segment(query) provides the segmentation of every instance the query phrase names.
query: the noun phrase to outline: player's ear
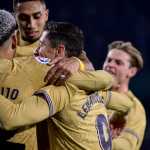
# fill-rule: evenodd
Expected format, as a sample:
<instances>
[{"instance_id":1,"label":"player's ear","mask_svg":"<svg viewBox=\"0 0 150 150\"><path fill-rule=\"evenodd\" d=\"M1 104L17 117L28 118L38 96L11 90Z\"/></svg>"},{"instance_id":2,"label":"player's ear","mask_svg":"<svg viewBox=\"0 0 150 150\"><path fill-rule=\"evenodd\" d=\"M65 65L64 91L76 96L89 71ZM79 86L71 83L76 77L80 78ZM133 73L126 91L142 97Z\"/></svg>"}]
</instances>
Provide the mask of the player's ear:
<instances>
[{"instance_id":1,"label":"player's ear","mask_svg":"<svg viewBox=\"0 0 150 150\"><path fill-rule=\"evenodd\" d=\"M48 21L49 13L49 9L46 9L45 12L45 21L47 22Z\"/></svg>"},{"instance_id":2,"label":"player's ear","mask_svg":"<svg viewBox=\"0 0 150 150\"><path fill-rule=\"evenodd\" d=\"M131 66L129 75L131 78L136 75L137 71L138 71L136 67L132 67Z\"/></svg>"},{"instance_id":3,"label":"player's ear","mask_svg":"<svg viewBox=\"0 0 150 150\"><path fill-rule=\"evenodd\" d=\"M17 45L17 41L16 36L15 34L12 34L12 49L16 49Z\"/></svg>"},{"instance_id":4,"label":"player's ear","mask_svg":"<svg viewBox=\"0 0 150 150\"><path fill-rule=\"evenodd\" d=\"M57 52L58 56L63 57L65 57L65 45L61 43L62 44L59 44L57 48L58 52L58 54Z\"/></svg>"}]
</instances>

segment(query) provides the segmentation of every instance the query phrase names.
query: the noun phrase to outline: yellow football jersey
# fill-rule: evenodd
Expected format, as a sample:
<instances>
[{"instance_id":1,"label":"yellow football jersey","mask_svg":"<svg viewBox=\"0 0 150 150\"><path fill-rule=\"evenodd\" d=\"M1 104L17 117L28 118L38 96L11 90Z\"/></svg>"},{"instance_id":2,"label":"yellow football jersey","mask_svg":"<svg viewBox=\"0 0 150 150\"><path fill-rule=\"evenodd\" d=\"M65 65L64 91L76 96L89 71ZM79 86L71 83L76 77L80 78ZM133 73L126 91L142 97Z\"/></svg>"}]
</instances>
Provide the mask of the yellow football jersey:
<instances>
[{"instance_id":1,"label":"yellow football jersey","mask_svg":"<svg viewBox=\"0 0 150 150\"><path fill-rule=\"evenodd\" d=\"M14 59L12 63L12 65L6 60L1 60L0 66L0 68L3 63L3 69L0 76L1 83L0 86L0 93L7 98L12 100L12 102L17 103L21 101L24 98L31 96L35 90L39 89L39 88L44 86L45 84L43 80L48 68L44 68L42 64L40 64L32 57L29 58L25 57L23 59L23 56L20 60ZM13 142L26 144L26 150L35 150L37 149L36 136L36 128L31 126L32 127L28 127L18 130L17 129L17 134L15 134L11 139L10 137L9 141ZM12 66L10 68L10 70L8 66ZM1 62L4 61L5 63Z\"/></svg>"},{"instance_id":2,"label":"yellow football jersey","mask_svg":"<svg viewBox=\"0 0 150 150\"><path fill-rule=\"evenodd\" d=\"M89 150L96 149L106 149L111 150L111 141L105 105L109 108L117 110L126 113L132 105L132 102L124 103L125 101L130 100L118 93L107 91L102 91L94 93L88 96L84 91L80 90L76 87L70 83L66 83L66 87L62 86L58 87L54 86L49 86L37 91L36 94L41 96L43 95L47 103L39 97L35 97L27 98L23 101L17 104L14 104L5 98L1 96L0 101L0 119L2 123L0 127L4 126L8 129L18 127L20 126L33 124L48 117L49 116L53 116L47 120L48 126L50 146L52 150L67 149L73 150L74 149L80 150L81 149ZM118 105L114 104L117 103ZM32 110L33 112L29 111Z\"/></svg>"},{"instance_id":3,"label":"yellow football jersey","mask_svg":"<svg viewBox=\"0 0 150 150\"><path fill-rule=\"evenodd\" d=\"M55 150L68 150L66 149L73 150L97 150L101 149L102 150L106 149L107 150L111 150L111 139L110 135L105 106L112 109L117 110L124 113L128 112L130 107L133 105L131 100L121 94L114 92L106 91L102 91L96 92L88 96L87 96L85 92L80 90L73 85L67 84L66 87L60 87L50 86L36 92L39 94L43 93L49 105L49 109L51 118L47 120L48 126L49 126L48 130L49 136L50 149ZM129 104L124 102L129 101Z\"/></svg>"},{"instance_id":4,"label":"yellow football jersey","mask_svg":"<svg viewBox=\"0 0 150 150\"><path fill-rule=\"evenodd\" d=\"M34 93L34 91L46 85L44 84L47 84L43 81L48 69L50 69L51 68L43 64L39 64L32 56L29 57L21 57L15 58L12 62L8 60L2 59L0 61L0 78L1 82L0 89L1 94L7 98L12 100L12 102L17 103L30 96ZM98 89L103 88L101 89L109 88L112 83L112 77L107 73L103 71L97 71L95 72L80 72L75 75L72 76L69 80L69 82L74 81L72 82L79 81L78 86L84 87L86 90L86 85L88 86L88 90L91 86L91 88ZM26 145L26 150L35 150L37 149L36 145L36 131L35 127L27 127L17 131L17 134L14 135L10 140L10 141L20 143L25 143ZM32 109L29 110L32 112Z\"/></svg>"},{"instance_id":5,"label":"yellow football jersey","mask_svg":"<svg viewBox=\"0 0 150 150\"><path fill-rule=\"evenodd\" d=\"M17 33L17 43L16 52L15 56L17 57L32 56L33 56L33 55L35 51L39 45L39 40L36 41L31 44L23 40L20 36L19 31Z\"/></svg>"},{"instance_id":6,"label":"yellow football jersey","mask_svg":"<svg viewBox=\"0 0 150 150\"><path fill-rule=\"evenodd\" d=\"M16 55L14 56L18 57L31 56L33 55L39 44L39 41L38 41L34 43L29 45L24 46L20 46L18 45L16 49Z\"/></svg>"},{"instance_id":7,"label":"yellow football jersey","mask_svg":"<svg viewBox=\"0 0 150 150\"><path fill-rule=\"evenodd\" d=\"M49 98L51 99L55 109L55 114L52 118L47 120L48 126L48 131L50 138L49 137L50 143L50 149L55 150L68 150L66 149L73 150L101 150L106 149L111 150L111 141L108 123L106 111L104 106L104 102L102 98L97 94L99 93L95 93L89 96L85 95L84 91L77 90L74 86L69 87L71 88L67 87L68 94L69 92L69 97L64 96L65 93L66 95L66 91L59 91L63 94L60 96L56 93L54 93L55 89L51 89L56 87L51 87L48 92L50 96Z\"/></svg>"},{"instance_id":8,"label":"yellow football jersey","mask_svg":"<svg viewBox=\"0 0 150 150\"><path fill-rule=\"evenodd\" d=\"M124 131L120 134L120 136L113 140L113 150L140 150L140 148L142 144L144 136L146 125L146 116L144 108L140 101L137 99L131 91L130 90L127 94L128 97L133 101L133 105L132 107L127 115L126 120L127 121L125 127Z\"/></svg>"}]
</instances>

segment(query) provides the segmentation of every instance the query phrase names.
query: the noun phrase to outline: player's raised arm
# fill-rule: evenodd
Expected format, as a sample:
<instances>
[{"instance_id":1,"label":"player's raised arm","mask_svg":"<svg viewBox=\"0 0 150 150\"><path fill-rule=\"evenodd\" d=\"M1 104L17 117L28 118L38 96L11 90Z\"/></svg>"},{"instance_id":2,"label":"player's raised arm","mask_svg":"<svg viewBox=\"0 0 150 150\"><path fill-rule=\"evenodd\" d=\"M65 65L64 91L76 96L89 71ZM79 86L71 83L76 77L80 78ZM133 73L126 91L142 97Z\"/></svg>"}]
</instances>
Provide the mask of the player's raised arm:
<instances>
[{"instance_id":1,"label":"player's raised arm","mask_svg":"<svg viewBox=\"0 0 150 150\"><path fill-rule=\"evenodd\" d=\"M128 150L126 149L131 150L132 150L136 149L138 141L139 141L139 136L138 138L135 134L134 136L135 133L132 133L132 134L128 132L122 132L122 136L116 137L118 138L113 139L113 150L119 150L117 149L122 150Z\"/></svg>"},{"instance_id":2,"label":"player's raised arm","mask_svg":"<svg viewBox=\"0 0 150 150\"><path fill-rule=\"evenodd\" d=\"M127 96L124 94L112 91L100 91L99 94L100 92L100 96L101 94L104 100L104 102L107 108L118 111L119 112L123 113L127 113L133 105L133 103L131 99Z\"/></svg>"},{"instance_id":3,"label":"player's raised arm","mask_svg":"<svg viewBox=\"0 0 150 150\"><path fill-rule=\"evenodd\" d=\"M74 74L66 81L69 82L75 85L79 88L86 91L92 91L101 90L105 90L110 88L114 82L114 78L108 73L106 71L100 70L96 70L98 71L81 71Z\"/></svg>"}]
</instances>

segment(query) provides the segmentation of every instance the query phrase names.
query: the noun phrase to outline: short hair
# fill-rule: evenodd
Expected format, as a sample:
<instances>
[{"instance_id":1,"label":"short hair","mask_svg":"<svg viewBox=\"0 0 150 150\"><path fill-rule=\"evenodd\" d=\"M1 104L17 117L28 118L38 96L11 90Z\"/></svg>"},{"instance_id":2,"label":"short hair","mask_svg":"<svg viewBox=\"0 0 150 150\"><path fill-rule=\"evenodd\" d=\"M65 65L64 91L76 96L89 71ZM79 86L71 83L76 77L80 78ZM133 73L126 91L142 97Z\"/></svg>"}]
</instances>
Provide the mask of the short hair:
<instances>
[{"instance_id":1,"label":"short hair","mask_svg":"<svg viewBox=\"0 0 150 150\"><path fill-rule=\"evenodd\" d=\"M133 46L131 42L117 41L115 41L113 42L108 45L108 51L112 51L110 50L115 49L126 52L131 58L130 62L131 64L131 66L135 67L140 70L141 69L143 68L143 64L144 64L141 52L136 48Z\"/></svg>"},{"instance_id":2,"label":"short hair","mask_svg":"<svg viewBox=\"0 0 150 150\"><path fill-rule=\"evenodd\" d=\"M48 38L49 38L51 42L51 46L54 48L58 46L59 43L63 43L65 45L65 49L68 57L74 56L78 57L81 53L81 52L84 48L84 35L81 29L75 25L67 22L53 22L53 21L48 23L47 27L48 33L49 31Z\"/></svg>"},{"instance_id":3,"label":"short hair","mask_svg":"<svg viewBox=\"0 0 150 150\"><path fill-rule=\"evenodd\" d=\"M46 6L45 0L13 0L13 9L15 12L17 4L30 1L38 1L42 3L42 4Z\"/></svg>"},{"instance_id":4,"label":"short hair","mask_svg":"<svg viewBox=\"0 0 150 150\"><path fill-rule=\"evenodd\" d=\"M0 47L8 38L9 40L10 35L14 32L15 32L16 28L17 28L16 21L13 15L9 12L5 10L0 10Z\"/></svg>"}]
</instances>

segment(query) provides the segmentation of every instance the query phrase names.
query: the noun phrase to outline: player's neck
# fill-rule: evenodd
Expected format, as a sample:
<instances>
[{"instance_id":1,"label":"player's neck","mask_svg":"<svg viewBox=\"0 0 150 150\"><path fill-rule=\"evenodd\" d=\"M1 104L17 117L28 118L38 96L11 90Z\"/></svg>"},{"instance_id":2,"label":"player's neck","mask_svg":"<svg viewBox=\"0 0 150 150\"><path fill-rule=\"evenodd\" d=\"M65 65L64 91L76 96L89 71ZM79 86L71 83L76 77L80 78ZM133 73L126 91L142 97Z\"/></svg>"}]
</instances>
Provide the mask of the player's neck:
<instances>
[{"instance_id":1,"label":"player's neck","mask_svg":"<svg viewBox=\"0 0 150 150\"><path fill-rule=\"evenodd\" d=\"M129 89L129 87L128 83L123 83L119 84L119 85L112 88L114 91L117 91L121 93L127 93Z\"/></svg>"},{"instance_id":2,"label":"player's neck","mask_svg":"<svg viewBox=\"0 0 150 150\"><path fill-rule=\"evenodd\" d=\"M23 40L20 35L18 31L17 34L17 45L20 46L26 46L34 44L36 41L35 42L31 42Z\"/></svg>"}]
</instances>

